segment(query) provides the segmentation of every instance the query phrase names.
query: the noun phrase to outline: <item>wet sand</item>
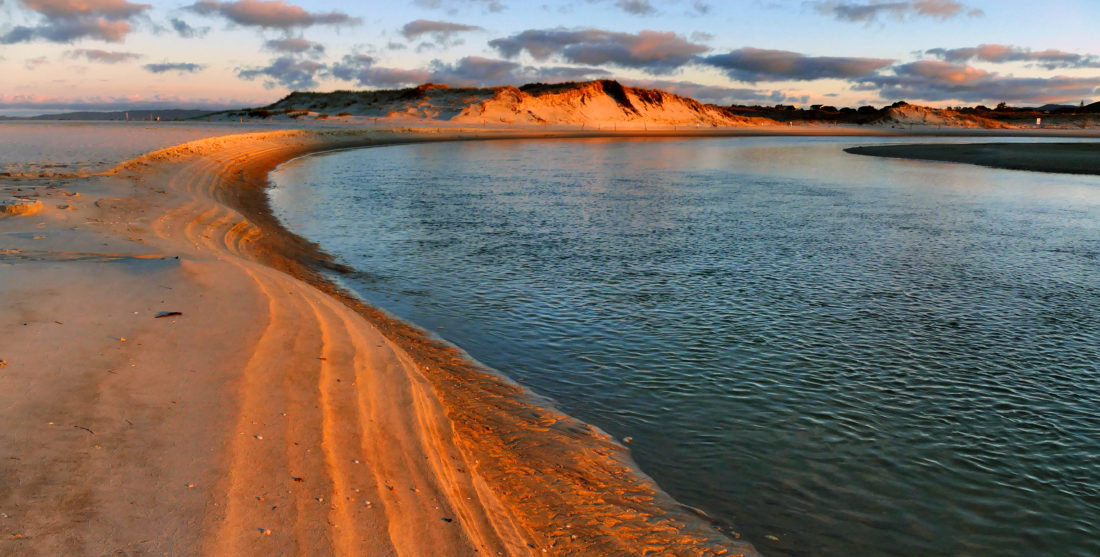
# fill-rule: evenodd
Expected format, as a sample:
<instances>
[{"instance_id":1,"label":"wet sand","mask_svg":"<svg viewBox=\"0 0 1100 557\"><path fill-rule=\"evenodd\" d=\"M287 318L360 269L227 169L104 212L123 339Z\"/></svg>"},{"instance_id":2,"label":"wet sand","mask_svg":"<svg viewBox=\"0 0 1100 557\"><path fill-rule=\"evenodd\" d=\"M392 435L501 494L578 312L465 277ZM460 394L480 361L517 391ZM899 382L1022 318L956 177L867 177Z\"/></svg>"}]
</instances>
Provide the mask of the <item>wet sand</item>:
<instances>
[{"instance_id":1,"label":"wet sand","mask_svg":"<svg viewBox=\"0 0 1100 557\"><path fill-rule=\"evenodd\" d=\"M286 232L271 215L264 190L268 171L293 157L329 149L421 141L475 139L484 134L459 131L428 133L317 131L280 131L200 140L146 155L97 176L0 180L0 195L42 201L40 213L0 218L0 439L0 554L336 554L349 555L587 554L755 555L752 545L724 534L665 494L633 464L626 449L592 426L565 416L514 384L469 362L456 350L340 291L316 270L334 266L316 247ZM543 137L534 131L508 137Z\"/></svg>"},{"instance_id":2,"label":"wet sand","mask_svg":"<svg viewBox=\"0 0 1100 557\"><path fill-rule=\"evenodd\" d=\"M1005 143L881 145L846 148L847 153L884 157L964 163L1004 169L1081 174L1100 174L1100 142L1083 143Z\"/></svg>"}]
</instances>

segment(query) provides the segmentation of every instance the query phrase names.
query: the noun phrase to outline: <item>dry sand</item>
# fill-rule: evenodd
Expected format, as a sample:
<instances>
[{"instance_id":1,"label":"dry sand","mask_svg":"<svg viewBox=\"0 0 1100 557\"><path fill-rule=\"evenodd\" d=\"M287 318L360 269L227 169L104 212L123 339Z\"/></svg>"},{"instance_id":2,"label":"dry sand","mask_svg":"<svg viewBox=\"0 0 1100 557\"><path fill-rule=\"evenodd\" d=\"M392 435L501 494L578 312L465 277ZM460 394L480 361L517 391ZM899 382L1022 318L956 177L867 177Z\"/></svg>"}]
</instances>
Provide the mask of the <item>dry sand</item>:
<instances>
[{"instance_id":1,"label":"dry sand","mask_svg":"<svg viewBox=\"0 0 1100 557\"><path fill-rule=\"evenodd\" d=\"M328 263L314 247L282 230L269 212L264 191L268 170L296 156L325 149L414 141L474 138L466 132L425 133L281 131L202 140L147 155L100 177L0 180L0 197L19 195L43 202L37 215L0 217L0 474L0 555L227 555L718 554L756 554L748 543L731 539L677 504L634 467L626 450L597 430L541 405L528 392L466 361L460 353L338 291L313 270Z\"/></svg>"},{"instance_id":2,"label":"dry sand","mask_svg":"<svg viewBox=\"0 0 1100 557\"><path fill-rule=\"evenodd\" d=\"M993 143L971 144L920 144L863 146L846 149L848 153L874 156L965 163L1007 169L1082 174L1100 174L1100 142L1081 143Z\"/></svg>"}]
</instances>

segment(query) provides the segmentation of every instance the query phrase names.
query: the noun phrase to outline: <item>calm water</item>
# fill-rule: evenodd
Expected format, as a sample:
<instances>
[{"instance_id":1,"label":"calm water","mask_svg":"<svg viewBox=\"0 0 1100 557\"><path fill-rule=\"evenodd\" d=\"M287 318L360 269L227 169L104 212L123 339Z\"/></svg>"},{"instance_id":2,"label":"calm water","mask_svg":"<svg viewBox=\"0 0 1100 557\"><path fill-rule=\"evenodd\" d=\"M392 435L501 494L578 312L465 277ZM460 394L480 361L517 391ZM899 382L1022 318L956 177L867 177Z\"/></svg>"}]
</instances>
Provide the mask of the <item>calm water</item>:
<instances>
[{"instance_id":1,"label":"calm water","mask_svg":"<svg viewBox=\"0 0 1100 557\"><path fill-rule=\"evenodd\" d=\"M874 139L739 138L700 140L494 142L401 146L341 152L295 160L274 174L273 202L289 226L362 271L343 280L365 298L458 344L479 360L558 402L562 409L619 437L633 436L632 449L641 466L676 498L733 524L768 555L1100 555L1100 179L845 155L841 147Z\"/></svg>"},{"instance_id":2,"label":"calm water","mask_svg":"<svg viewBox=\"0 0 1100 557\"><path fill-rule=\"evenodd\" d=\"M0 121L0 172L25 173L59 173L100 171L112 168L119 163L152 151L203 138L252 131L256 131L256 127L227 124L119 122Z\"/></svg>"}]
</instances>

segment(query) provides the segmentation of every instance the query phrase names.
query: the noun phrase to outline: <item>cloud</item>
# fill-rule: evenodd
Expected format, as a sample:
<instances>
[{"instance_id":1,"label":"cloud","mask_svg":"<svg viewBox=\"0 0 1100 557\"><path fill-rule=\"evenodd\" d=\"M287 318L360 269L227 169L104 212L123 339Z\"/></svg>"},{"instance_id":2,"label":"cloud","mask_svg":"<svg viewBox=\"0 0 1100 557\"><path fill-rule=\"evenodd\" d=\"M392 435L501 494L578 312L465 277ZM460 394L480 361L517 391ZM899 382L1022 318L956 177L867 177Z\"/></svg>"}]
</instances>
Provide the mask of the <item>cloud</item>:
<instances>
[{"instance_id":1,"label":"cloud","mask_svg":"<svg viewBox=\"0 0 1100 557\"><path fill-rule=\"evenodd\" d=\"M437 60L431 63L431 81L466 87L479 86L518 85L530 82L557 82L582 80L610 76L608 71L598 68L590 68L561 66L539 67L525 66L506 60L469 56L452 63L444 63Z\"/></svg>"},{"instance_id":2,"label":"cloud","mask_svg":"<svg viewBox=\"0 0 1100 557\"><path fill-rule=\"evenodd\" d=\"M966 102L1046 102L1061 101L1068 98L1089 98L1100 94L1100 77L1083 78L1060 76L1047 78L1006 76L965 65L936 60L923 60L893 67L894 75L876 75L862 78L854 89L868 91L877 90L882 98L936 101L956 100Z\"/></svg>"},{"instance_id":3,"label":"cloud","mask_svg":"<svg viewBox=\"0 0 1100 557\"><path fill-rule=\"evenodd\" d=\"M692 42L672 32L645 30L635 34L594 29L570 30L559 28L542 30L527 30L509 37L491 40L489 44L507 58L516 58L521 52L526 51L537 60L545 60L553 56L559 56L572 63L590 65L608 64L628 68L641 69L654 74L665 74L673 72L691 61L694 56L708 50L707 46Z\"/></svg>"},{"instance_id":4,"label":"cloud","mask_svg":"<svg viewBox=\"0 0 1100 557\"><path fill-rule=\"evenodd\" d=\"M797 80L801 81L833 78L844 79L865 76L890 65L893 61L888 59L853 57L807 56L796 52L750 48L746 47L729 52L700 58L703 63L723 69L733 79L747 82Z\"/></svg>"},{"instance_id":5,"label":"cloud","mask_svg":"<svg viewBox=\"0 0 1100 557\"><path fill-rule=\"evenodd\" d=\"M515 72L522 67L518 64L510 61L473 56L463 58L452 64L443 63L437 60L431 63L433 81L461 86L494 85L513 84Z\"/></svg>"},{"instance_id":6,"label":"cloud","mask_svg":"<svg viewBox=\"0 0 1100 557\"><path fill-rule=\"evenodd\" d=\"M189 73L196 73L205 69L204 65L192 63L155 63L143 65L143 68L147 71L157 74L171 72L176 72L180 74Z\"/></svg>"},{"instance_id":7,"label":"cloud","mask_svg":"<svg viewBox=\"0 0 1100 557\"><path fill-rule=\"evenodd\" d=\"M984 14L980 9L970 8L956 0L923 0L901 1L876 0L856 1L829 0L812 3L818 12L833 16L838 20L852 22L874 22L881 18L888 17L900 20L922 17L944 20L962 16L977 17Z\"/></svg>"},{"instance_id":8,"label":"cloud","mask_svg":"<svg viewBox=\"0 0 1100 557\"><path fill-rule=\"evenodd\" d=\"M657 12L656 8L647 0L616 0L615 4L620 9L628 14L637 15L651 15Z\"/></svg>"},{"instance_id":9,"label":"cloud","mask_svg":"<svg viewBox=\"0 0 1100 557\"><path fill-rule=\"evenodd\" d=\"M208 27L195 27L183 20L178 18L172 18L168 21L172 27L180 37L189 38L203 37L209 32L210 28Z\"/></svg>"},{"instance_id":10,"label":"cloud","mask_svg":"<svg viewBox=\"0 0 1100 557\"><path fill-rule=\"evenodd\" d=\"M458 87L509 85L518 85L529 82L554 82L584 80L611 75L607 71L597 68L553 66L549 67L532 67L505 60L472 56L463 58L453 63L447 63L437 60L432 61L426 69L402 69L376 66L374 57L363 54L345 55L341 62L333 65L331 72L333 76L339 79L356 82L359 86L388 87L406 86L431 81Z\"/></svg>"},{"instance_id":11,"label":"cloud","mask_svg":"<svg viewBox=\"0 0 1100 557\"><path fill-rule=\"evenodd\" d=\"M701 0L696 0L692 2L692 8L696 14L701 15L705 15L710 13L713 7L708 3Z\"/></svg>"},{"instance_id":12,"label":"cloud","mask_svg":"<svg viewBox=\"0 0 1100 557\"><path fill-rule=\"evenodd\" d=\"M976 60L993 63L1029 62L1047 69L1070 68L1093 68L1100 67L1100 58L1095 55L1085 55L1052 49L1034 51L1029 48L1009 45L991 44L982 44L976 47L948 49L936 48L925 51L926 54L931 55L948 62L965 62Z\"/></svg>"},{"instance_id":13,"label":"cloud","mask_svg":"<svg viewBox=\"0 0 1100 557\"><path fill-rule=\"evenodd\" d=\"M97 49L76 49L65 52L66 57L71 58L83 58L90 62L109 64L113 64L125 62L142 58L141 54L128 52L108 51Z\"/></svg>"},{"instance_id":14,"label":"cloud","mask_svg":"<svg viewBox=\"0 0 1100 557\"><path fill-rule=\"evenodd\" d=\"M82 39L90 39L121 43L132 30L129 20L139 16L152 7L148 4L131 3L126 0L21 0L22 7L38 14L42 20L40 24L33 26L16 26L0 37L0 44L10 44L40 40L62 43L67 43Z\"/></svg>"},{"instance_id":15,"label":"cloud","mask_svg":"<svg viewBox=\"0 0 1100 557\"><path fill-rule=\"evenodd\" d=\"M401 30L401 34L407 39L412 40L426 34L430 35L438 41L448 40L456 34L464 32L477 31L483 30L481 26L468 25L443 21L435 21L422 19L418 19L404 25Z\"/></svg>"},{"instance_id":16,"label":"cloud","mask_svg":"<svg viewBox=\"0 0 1100 557\"><path fill-rule=\"evenodd\" d=\"M591 67L553 66L549 67L526 67L523 72L518 73L514 83L529 82L545 82L552 83L556 82L583 81L612 77L612 73L603 69Z\"/></svg>"},{"instance_id":17,"label":"cloud","mask_svg":"<svg viewBox=\"0 0 1100 557\"><path fill-rule=\"evenodd\" d=\"M264 44L267 49L279 52L291 54L299 54L313 57L322 55L324 52L324 45L302 38L284 38L268 40Z\"/></svg>"},{"instance_id":18,"label":"cloud","mask_svg":"<svg viewBox=\"0 0 1100 557\"><path fill-rule=\"evenodd\" d=\"M68 17L84 15L91 15L104 17L112 19L127 19L140 14L152 7L147 4L136 4L123 0L21 0L22 5L31 10L49 17Z\"/></svg>"},{"instance_id":19,"label":"cloud","mask_svg":"<svg viewBox=\"0 0 1100 557\"><path fill-rule=\"evenodd\" d=\"M627 14L638 16L652 16L661 12L658 6L651 0L613 0L614 7ZM659 4L687 4L687 10L686 14L694 16L704 15L710 12L712 8L710 4L702 0L664 0ZM601 3L607 0L587 0L588 3Z\"/></svg>"},{"instance_id":20,"label":"cloud","mask_svg":"<svg viewBox=\"0 0 1100 557\"><path fill-rule=\"evenodd\" d=\"M505 7L499 0L414 0L413 4L421 8L434 9L442 9L455 15L461 11L462 6L469 5L480 5L485 11L492 12L500 12L504 11Z\"/></svg>"},{"instance_id":21,"label":"cloud","mask_svg":"<svg viewBox=\"0 0 1100 557\"><path fill-rule=\"evenodd\" d=\"M750 88L736 88L721 86L707 85L686 81L619 79L625 84L636 87L658 89L682 96L692 98L701 102L722 105L772 103L782 102L788 99L788 95L782 91L774 90L770 91Z\"/></svg>"},{"instance_id":22,"label":"cloud","mask_svg":"<svg viewBox=\"0 0 1100 557\"><path fill-rule=\"evenodd\" d=\"M265 88L271 89L280 86L291 89L311 89L318 86L316 78L327 70L325 65L317 61L297 59L291 56L277 57L270 65L264 67L244 68L237 68L237 74L241 79L252 80L263 77Z\"/></svg>"},{"instance_id":23,"label":"cloud","mask_svg":"<svg viewBox=\"0 0 1100 557\"><path fill-rule=\"evenodd\" d=\"M351 54L344 56L341 61L333 65L331 72L334 77L342 80L355 82L361 86L384 87L391 88L430 81L431 77L430 71L421 69L410 70L375 66L376 61L373 57L363 54Z\"/></svg>"},{"instance_id":24,"label":"cloud","mask_svg":"<svg viewBox=\"0 0 1100 557\"><path fill-rule=\"evenodd\" d=\"M294 28L302 28L318 25L351 25L361 23L361 19L353 17L343 12L309 12L300 6L289 4L284 0L242 0L223 2L216 0L200 0L185 9L204 15L219 15L238 25L287 30Z\"/></svg>"},{"instance_id":25,"label":"cloud","mask_svg":"<svg viewBox=\"0 0 1100 557\"><path fill-rule=\"evenodd\" d=\"M48 64L48 59L42 55L38 57L25 60L24 65L27 70L34 70L43 65Z\"/></svg>"}]
</instances>

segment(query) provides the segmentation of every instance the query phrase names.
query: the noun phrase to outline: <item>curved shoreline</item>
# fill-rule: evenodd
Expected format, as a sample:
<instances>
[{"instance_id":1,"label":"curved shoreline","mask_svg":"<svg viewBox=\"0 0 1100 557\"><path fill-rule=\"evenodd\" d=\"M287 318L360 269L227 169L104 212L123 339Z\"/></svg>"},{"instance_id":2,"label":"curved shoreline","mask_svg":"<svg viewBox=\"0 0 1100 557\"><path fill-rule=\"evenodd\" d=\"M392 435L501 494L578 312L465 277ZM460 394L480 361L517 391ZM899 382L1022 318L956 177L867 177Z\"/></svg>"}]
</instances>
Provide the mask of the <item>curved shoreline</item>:
<instances>
[{"instance_id":1,"label":"curved shoreline","mask_svg":"<svg viewBox=\"0 0 1100 557\"><path fill-rule=\"evenodd\" d=\"M337 299L361 315L409 355L433 385L466 450L478 461L492 462L478 470L509 505L523 511L519 520L544 548L568 548L569 553L614 554L658 550L675 554L756 554L749 543L730 539L712 528L702 516L672 499L640 470L623 447L600 430L545 406L547 401L495 371L480 366L458 348L365 302L313 270L312 265L339 270L321 249L290 232L272 214L266 192L268 172L295 158L333 151L431 141L480 140L486 137L447 134L435 137L399 136L384 140L355 138L346 143L343 138L311 147L305 152L289 152L249 170L263 172L262 186L258 176L251 176L237 207L248 219L259 221L265 237L277 238L280 244L298 246L298 256L283 252L294 260L285 270ZM533 472L545 480L539 485L518 485L513 477ZM495 139L521 139L544 134L521 134L489 137ZM589 492L590 481L602 484L600 491ZM553 495L561 498L552 503L545 500ZM606 527L615 524L615 534ZM563 467L575 468L563 474Z\"/></svg>"},{"instance_id":2,"label":"curved shoreline","mask_svg":"<svg viewBox=\"0 0 1100 557\"><path fill-rule=\"evenodd\" d=\"M105 173L39 191L47 208L32 221L0 220L0 232L20 240L0 251L0 293L14 311L0 313L0 355L8 364L0 376L0 415L9 426L0 433L0 505L6 514L0 552L97 555L125 548L164 553L448 554L482 552L509 554L757 554L748 542L728 538L699 515L678 504L635 466L626 449L595 428L541 405L536 395L466 359L459 350L358 300L324 277L320 269L337 267L318 247L287 231L271 214L266 193L268 171L291 158L325 150L416 142L574 136L578 134L446 132L422 133L289 130L204 139L147 154Z\"/></svg>"}]
</instances>

